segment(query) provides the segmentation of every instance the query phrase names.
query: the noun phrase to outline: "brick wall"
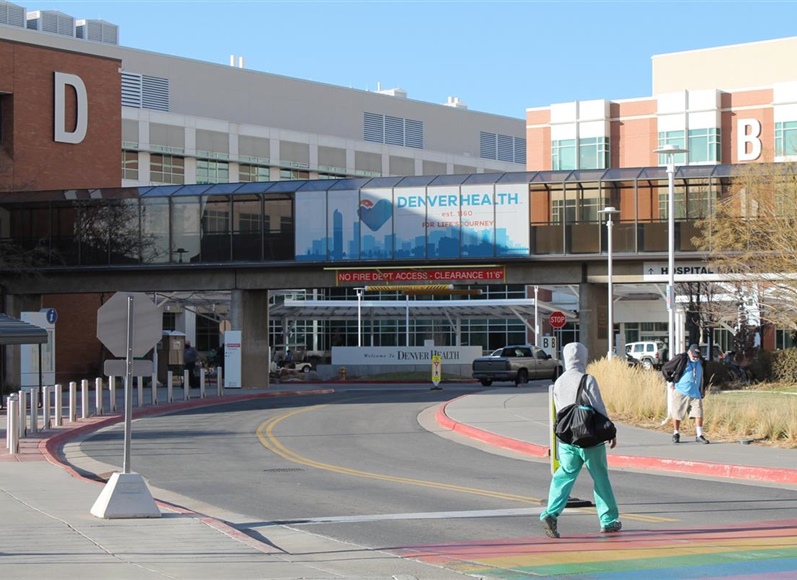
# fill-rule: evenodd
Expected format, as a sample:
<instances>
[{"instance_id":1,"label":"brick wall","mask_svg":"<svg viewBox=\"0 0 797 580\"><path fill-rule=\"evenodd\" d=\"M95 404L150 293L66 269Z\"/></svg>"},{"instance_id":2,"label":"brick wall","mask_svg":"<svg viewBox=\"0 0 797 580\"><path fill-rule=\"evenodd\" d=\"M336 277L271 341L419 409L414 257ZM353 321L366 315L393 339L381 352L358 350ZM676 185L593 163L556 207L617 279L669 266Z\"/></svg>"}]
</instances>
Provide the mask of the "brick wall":
<instances>
[{"instance_id":1,"label":"brick wall","mask_svg":"<svg viewBox=\"0 0 797 580\"><path fill-rule=\"evenodd\" d=\"M11 94L4 98L3 108L12 111L10 123L4 112L4 141L0 151L0 191L9 189L26 190L73 189L121 186L121 83L119 71L122 61L107 58L0 40L0 92ZM88 99L88 127L85 139L77 144L54 142L54 72L78 75L85 85ZM77 100L73 88L66 87L66 129L71 130L75 125Z\"/></svg>"}]
</instances>

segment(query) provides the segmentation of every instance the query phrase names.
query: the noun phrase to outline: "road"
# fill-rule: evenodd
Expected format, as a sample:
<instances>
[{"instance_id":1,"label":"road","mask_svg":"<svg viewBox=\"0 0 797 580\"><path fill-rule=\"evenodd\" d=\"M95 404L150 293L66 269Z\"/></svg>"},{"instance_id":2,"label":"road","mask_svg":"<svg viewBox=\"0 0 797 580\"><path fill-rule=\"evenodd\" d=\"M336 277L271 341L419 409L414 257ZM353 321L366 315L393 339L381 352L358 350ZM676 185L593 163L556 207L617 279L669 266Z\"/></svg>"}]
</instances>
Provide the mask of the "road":
<instances>
[{"instance_id":1,"label":"road","mask_svg":"<svg viewBox=\"0 0 797 580\"><path fill-rule=\"evenodd\" d=\"M435 391L386 386L372 391L355 390L320 396L265 399L137 420L133 423L132 470L146 475L152 487L153 495L231 522L251 535L267 540L272 525L287 525L347 542L422 558L423 546L444 544L462 550L531 541L523 552L528 559L537 548L550 551L550 541L544 538L537 521L550 479L549 463L504 453L496 454L434 434L419 424L435 405L468 391ZM622 513L625 538L669 538L669 545L680 545L697 528L721 531L738 526L754 531L757 526L785 519L797 509L797 491L646 473L612 472L612 480ZM122 426L101 432L81 444L81 450L96 461L120 467L123 453ZM606 539L597 534L598 524L593 508L568 510L560 519L560 531L566 536ZM591 499L591 481L585 471L573 492L573 497Z\"/></svg>"}]
</instances>

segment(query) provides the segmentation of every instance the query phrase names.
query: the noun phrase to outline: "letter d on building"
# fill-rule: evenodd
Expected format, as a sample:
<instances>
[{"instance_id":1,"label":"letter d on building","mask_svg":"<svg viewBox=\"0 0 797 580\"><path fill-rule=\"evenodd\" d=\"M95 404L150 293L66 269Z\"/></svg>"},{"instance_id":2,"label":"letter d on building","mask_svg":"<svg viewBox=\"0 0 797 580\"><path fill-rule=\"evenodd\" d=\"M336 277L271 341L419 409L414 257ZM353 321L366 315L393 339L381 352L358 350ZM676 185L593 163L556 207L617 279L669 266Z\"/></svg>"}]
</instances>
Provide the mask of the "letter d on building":
<instances>
[{"instance_id":1,"label":"letter d on building","mask_svg":"<svg viewBox=\"0 0 797 580\"><path fill-rule=\"evenodd\" d=\"M84 82L77 75L55 72L54 77L54 141L59 142L75 144L81 143L86 136L88 123L88 98ZM67 131L65 127L66 121L66 88L67 84L75 90L76 98L76 119L74 131Z\"/></svg>"}]
</instances>

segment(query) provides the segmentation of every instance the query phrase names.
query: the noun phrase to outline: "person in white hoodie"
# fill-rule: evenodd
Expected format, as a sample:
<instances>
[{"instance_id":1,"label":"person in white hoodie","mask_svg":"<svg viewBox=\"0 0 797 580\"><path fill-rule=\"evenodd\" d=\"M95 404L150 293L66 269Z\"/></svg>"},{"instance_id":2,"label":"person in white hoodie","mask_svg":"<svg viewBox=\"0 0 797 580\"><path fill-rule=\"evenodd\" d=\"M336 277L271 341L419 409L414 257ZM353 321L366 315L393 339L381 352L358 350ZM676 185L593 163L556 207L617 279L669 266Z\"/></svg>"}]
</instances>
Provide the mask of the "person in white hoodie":
<instances>
[{"instance_id":1,"label":"person in white hoodie","mask_svg":"<svg viewBox=\"0 0 797 580\"><path fill-rule=\"evenodd\" d=\"M593 480L593 493L602 533L612 533L620 531L622 527L617 504L608 475L607 453L604 443L588 448L579 447L558 441L558 452L559 466L554 474L550 485L547 506L540 516L543 529L548 537L559 538L558 525L558 517L565 508L572 488L581 470L582 466L586 466ZM562 352L565 371L554 384L553 395L556 412L568 405L575 403L581 377L585 374L588 352L583 344L575 342L565 345ZM608 416L596 379L589 374L583 392L583 396L593 408L604 415ZM609 442L610 448L616 447L616 437Z\"/></svg>"}]
</instances>

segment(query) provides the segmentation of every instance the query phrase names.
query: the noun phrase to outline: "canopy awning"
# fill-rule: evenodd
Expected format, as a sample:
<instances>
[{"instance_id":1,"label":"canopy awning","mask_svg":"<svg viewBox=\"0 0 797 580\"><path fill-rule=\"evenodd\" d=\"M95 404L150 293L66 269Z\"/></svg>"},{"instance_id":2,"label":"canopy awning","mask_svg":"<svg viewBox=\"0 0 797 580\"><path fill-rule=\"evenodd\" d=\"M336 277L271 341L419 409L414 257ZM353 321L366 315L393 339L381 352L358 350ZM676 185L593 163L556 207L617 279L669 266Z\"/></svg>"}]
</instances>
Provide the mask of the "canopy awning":
<instances>
[{"instance_id":1,"label":"canopy awning","mask_svg":"<svg viewBox=\"0 0 797 580\"><path fill-rule=\"evenodd\" d=\"M522 320L533 318L535 310L534 299L428 300L306 300L286 299L283 303L272 306L269 310L269 316L276 319L283 318L297 320L348 320L357 319L359 310L360 316L367 319L402 320L408 311L416 318L427 320L450 320L458 318L503 319L517 318ZM541 317L559 309L548 303L539 302L537 306ZM569 321L577 319L576 313L564 311Z\"/></svg>"},{"instance_id":2,"label":"canopy awning","mask_svg":"<svg viewBox=\"0 0 797 580\"><path fill-rule=\"evenodd\" d=\"M0 345L42 344L47 343L48 339L48 334L46 330L38 326L34 325L4 314L0 314Z\"/></svg>"}]
</instances>

